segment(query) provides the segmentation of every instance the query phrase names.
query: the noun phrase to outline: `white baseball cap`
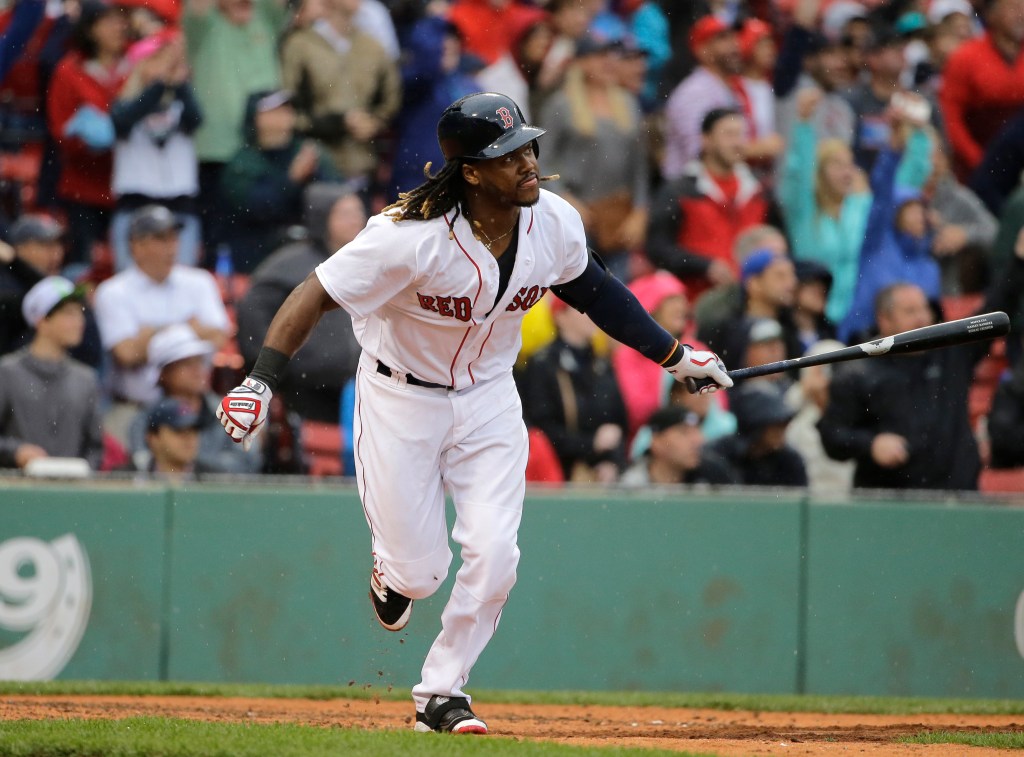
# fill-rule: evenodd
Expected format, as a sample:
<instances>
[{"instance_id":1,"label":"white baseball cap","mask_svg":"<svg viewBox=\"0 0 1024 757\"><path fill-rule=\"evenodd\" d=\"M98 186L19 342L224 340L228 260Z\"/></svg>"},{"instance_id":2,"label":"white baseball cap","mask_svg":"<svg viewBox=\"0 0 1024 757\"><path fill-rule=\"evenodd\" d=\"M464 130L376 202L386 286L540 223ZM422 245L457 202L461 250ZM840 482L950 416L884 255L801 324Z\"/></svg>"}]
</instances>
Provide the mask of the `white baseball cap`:
<instances>
[{"instance_id":1,"label":"white baseball cap","mask_svg":"<svg viewBox=\"0 0 1024 757\"><path fill-rule=\"evenodd\" d=\"M213 354L215 350L211 343L200 339L192 328L186 324L174 324L162 329L152 336L149 343L147 352L148 362L159 370L174 362L198 356L208 356Z\"/></svg>"},{"instance_id":2,"label":"white baseball cap","mask_svg":"<svg viewBox=\"0 0 1024 757\"><path fill-rule=\"evenodd\" d=\"M22 313L26 322L34 328L58 307L70 300L83 300L85 296L85 291L83 287L77 286L69 280L60 276L50 276L43 279L33 286L25 295L22 302Z\"/></svg>"},{"instance_id":3,"label":"white baseball cap","mask_svg":"<svg viewBox=\"0 0 1024 757\"><path fill-rule=\"evenodd\" d=\"M974 10L971 4L966 0L934 0L928 5L927 14L928 21L932 24L936 24L940 23L950 15L957 13L962 14L971 19L974 19Z\"/></svg>"}]
</instances>

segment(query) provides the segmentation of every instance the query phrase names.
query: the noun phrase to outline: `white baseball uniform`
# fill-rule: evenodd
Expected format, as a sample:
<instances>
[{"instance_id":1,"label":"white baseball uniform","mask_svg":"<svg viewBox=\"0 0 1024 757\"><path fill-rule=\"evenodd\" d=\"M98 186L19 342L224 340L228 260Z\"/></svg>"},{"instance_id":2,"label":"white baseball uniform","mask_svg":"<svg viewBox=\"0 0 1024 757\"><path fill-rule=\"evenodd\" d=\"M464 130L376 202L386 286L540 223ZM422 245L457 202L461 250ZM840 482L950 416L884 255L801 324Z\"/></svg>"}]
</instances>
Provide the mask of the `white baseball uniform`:
<instances>
[{"instance_id":1,"label":"white baseball uniform","mask_svg":"<svg viewBox=\"0 0 1024 757\"><path fill-rule=\"evenodd\" d=\"M578 213L560 197L542 189L537 204L521 210L515 263L507 289L496 303L500 272L495 258L473 235L468 222L460 215L449 233L451 215L430 220L395 222L385 214L373 217L359 236L315 269L326 292L349 312L363 352L358 372L354 434L357 483L371 533L375 564L392 589L415 600L431 595L445 578L451 561L444 507L446 489L457 508L452 538L462 546L463 565L442 616L442 630L429 652L413 696L420 711L433 694L463 698L470 670L494 632L515 578L519 556L517 533L523 506L528 443L512 369L519 350L521 319L551 285L575 280L589 264L584 232ZM446 388L429 388L409 384L405 374ZM378 372L378 362L391 369L390 378Z\"/></svg>"}]
</instances>

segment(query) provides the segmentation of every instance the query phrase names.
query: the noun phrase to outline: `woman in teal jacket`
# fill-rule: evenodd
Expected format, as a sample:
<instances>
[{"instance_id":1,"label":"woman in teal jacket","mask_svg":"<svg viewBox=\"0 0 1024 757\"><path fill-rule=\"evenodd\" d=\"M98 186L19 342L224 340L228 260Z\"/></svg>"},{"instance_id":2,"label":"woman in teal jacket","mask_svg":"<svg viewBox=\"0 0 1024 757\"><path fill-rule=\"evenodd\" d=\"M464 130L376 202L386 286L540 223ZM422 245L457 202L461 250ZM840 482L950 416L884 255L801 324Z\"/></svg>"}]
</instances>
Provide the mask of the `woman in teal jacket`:
<instances>
[{"instance_id":1,"label":"woman in teal jacket","mask_svg":"<svg viewBox=\"0 0 1024 757\"><path fill-rule=\"evenodd\" d=\"M799 260L811 260L825 265L833 275L833 284L826 307L826 316L834 323L842 323L852 303L857 283L861 250L872 202L872 194L866 178L854 163L852 152L844 142L833 139L817 142L814 129L809 120L822 94L816 89L806 89L797 94L797 119L793 129L779 188L779 196L791 242L794 257ZM896 181L901 186L921 188L931 171L931 141L924 131L917 129L908 141Z\"/></svg>"}]
</instances>

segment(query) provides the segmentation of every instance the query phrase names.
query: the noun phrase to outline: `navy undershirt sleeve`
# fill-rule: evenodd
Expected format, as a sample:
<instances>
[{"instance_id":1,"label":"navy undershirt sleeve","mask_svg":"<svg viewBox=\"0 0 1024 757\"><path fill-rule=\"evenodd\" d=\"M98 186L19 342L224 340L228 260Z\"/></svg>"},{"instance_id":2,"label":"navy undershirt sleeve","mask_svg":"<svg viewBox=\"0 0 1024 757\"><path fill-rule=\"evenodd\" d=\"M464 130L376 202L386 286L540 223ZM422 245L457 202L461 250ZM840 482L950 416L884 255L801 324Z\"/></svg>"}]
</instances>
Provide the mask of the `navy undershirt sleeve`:
<instances>
[{"instance_id":1,"label":"navy undershirt sleeve","mask_svg":"<svg viewBox=\"0 0 1024 757\"><path fill-rule=\"evenodd\" d=\"M598 258L592 253L586 269L578 278L564 284L553 286L552 291L571 306L587 314L598 327L612 338L634 349L657 364L673 365L679 358L672 354L680 349L677 340L654 320L633 294L623 283L608 272Z\"/></svg>"}]
</instances>

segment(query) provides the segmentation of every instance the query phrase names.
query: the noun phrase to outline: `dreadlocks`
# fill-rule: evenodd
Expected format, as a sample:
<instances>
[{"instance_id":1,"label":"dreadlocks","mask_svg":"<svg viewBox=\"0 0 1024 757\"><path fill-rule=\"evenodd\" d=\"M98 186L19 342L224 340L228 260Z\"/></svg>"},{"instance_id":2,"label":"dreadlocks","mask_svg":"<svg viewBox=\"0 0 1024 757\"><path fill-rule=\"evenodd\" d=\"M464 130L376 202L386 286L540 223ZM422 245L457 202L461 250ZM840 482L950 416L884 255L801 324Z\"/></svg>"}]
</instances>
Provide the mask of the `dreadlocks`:
<instances>
[{"instance_id":1,"label":"dreadlocks","mask_svg":"<svg viewBox=\"0 0 1024 757\"><path fill-rule=\"evenodd\" d=\"M463 188L460 177L462 160L453 160L445 163L444 167L435 175L430 174L431 163L427 163L424 168L425 182L408 192L399 194L399 200L383 209L382 213L389 214L394 222L405 220L427 220L441 216L454 208L455 213L449 224L449 229L453 227L460 210L460 204L463 198Z\"/></svg>"}]
</instances>

